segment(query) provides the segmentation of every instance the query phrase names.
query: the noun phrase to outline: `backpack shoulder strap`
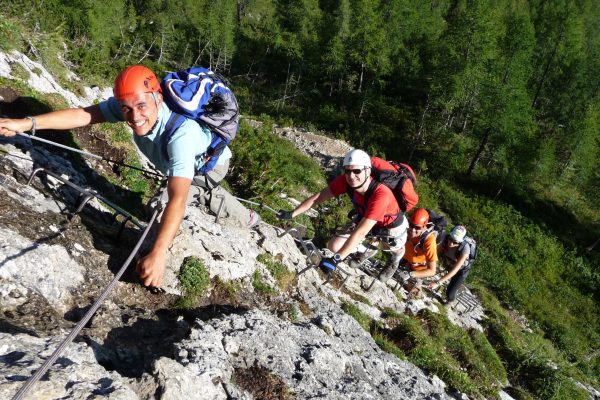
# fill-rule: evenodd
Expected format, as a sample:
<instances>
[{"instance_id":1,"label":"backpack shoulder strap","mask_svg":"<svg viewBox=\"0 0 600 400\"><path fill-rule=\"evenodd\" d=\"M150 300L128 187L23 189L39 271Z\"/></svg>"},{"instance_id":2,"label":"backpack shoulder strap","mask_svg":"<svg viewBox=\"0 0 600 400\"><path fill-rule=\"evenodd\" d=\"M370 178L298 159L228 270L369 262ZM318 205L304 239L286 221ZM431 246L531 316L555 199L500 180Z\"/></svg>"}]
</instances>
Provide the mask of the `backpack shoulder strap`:
<instances>
[{"instance_id":1,"label":"backpack shoulder strap","mask_svg":"<svg viewBox=\"0 0 600 400\"><path fill-rule=\"evenodd\" d=\"M170 140L175 132L183 123L186 119L186 117L177 113L173 112L170 117L166 124L161 136L161 144L165 158L169 160L168 148L168 144Z\"/></svg>"},{"instance_id":2,"label":"backpack shoulder strap","mask_svg":"<svg viewBox=\"0 0 600 400\"><path fill-rule=\"evenodd\" d=\"M410 179L414 187L415 184L416 186L416 178L413 173L406 165L396 162L391 161L391 164L397 169L398 173L402 174L406 178Z\"/></svg>"},{"instance_id":3,"label":"backpack shoulder strap","mask_svg":"<svg viewBox=\"0 0 600 400\"><path fill-rule=\"evenodd\" d=\"M354 207L361 216L365 216L368 202L370 197L376 188L380 183L373 178L370 183L368 188L364 195L364 201L362 210L360 210L358 205L354 198L355 190L348 185L346 192L350 198L354 206Z\"/></svg>"},{"instance_id":4,"label":"backpack shoulder strap","mask_svg":"<svg viewBox=\"0 0 600 400\"><path fill-rule=\"evenodd\" d=\"M419 242L414 246L414 247L416 251L418 248L424 248L424 245L429 236L433 234L435 232L434 231L433 227L426 230L421 234Z\"/></svg>"}]
</instances>

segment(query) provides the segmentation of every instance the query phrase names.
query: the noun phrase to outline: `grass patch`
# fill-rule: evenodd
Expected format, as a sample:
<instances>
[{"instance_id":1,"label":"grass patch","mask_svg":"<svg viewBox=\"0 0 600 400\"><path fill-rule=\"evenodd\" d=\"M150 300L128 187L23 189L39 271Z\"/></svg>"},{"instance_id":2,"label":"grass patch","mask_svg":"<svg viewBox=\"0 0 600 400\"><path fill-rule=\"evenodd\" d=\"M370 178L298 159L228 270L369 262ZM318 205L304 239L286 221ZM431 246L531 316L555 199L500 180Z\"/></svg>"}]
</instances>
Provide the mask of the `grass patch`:
<instances>
[{"instance_id":1,"label":"grass patch","mask_svg":"<svg viewBox=\"0 0 600 400\"><path fill-rule=\"evenodd\" d=\"M290 400L295 398L283 381L264 367L260 367L256 364L248 369L235 368L232 378L232 381L238 386L252 394L253 398L268 400Z\"/></svg>"},{"instance_id":2,"label":"grass patch","mask_svg":"<svg viewBox=\"0 0 600 400\"><path fill-rule=\"evenodd\" d=\"M276 281L278 286L283 292L287 292L289 288L293 285L296 277L295 273L288 270L286 266L282 263L278 261L271 255L265 253L258 255L257 260L266 266L268 270Z\"/></svg>"},{"instance_id":3,"label":"grass patch","mask_svg":"<svg viewBox=\"0 0 600 400\"><path fill-rule=\"evenodd\" d=\"M312 309L310 308L306 302L301 301L298 303L298 307L300 311L305 316L311 316L313 313Z\"/></svg>"},{"instance_id":4,"label":"grass patch","mask_svg":"<svg viewBox=\"0 0 600 400\"><path fill-rule=\"evenodd\" d=\"M344 303L341 308L356 320L364 329L368 331L381 349L413 363L437 375L452 387L471 396L489 398L497 395L499 389L504 386L507 375L501 360L483 334L476 331L466 331L454 325L443 315L424 310L415 317L399 314L389 309L384 310L383 315L391 329L383 329L381 324L376 322L352 304Z\"/></svg>"},{"instance_id":5,"label":"grass patch","mask_svg":"<svg viewBox=\"0 0 600 400\"><path fill-rule=\"evenodd\" d=\"M348 290L344 287L343 292L349 296L351 298L356 301L370 306L372 304L371 303L368 298L357 293L352 291Z\"/></svg>"},{"instance_id":6,"label":"grass patch","mask_svg":"<svg viewBox=\"0 0 600 400\"><path fill-rule=\"evenodd\" d=\"M495 351L499 354L506 364L509 378L512 384L522 392L529 394L534 398L553 399L589 399L589 394L584 390L576 386L572 378L579 379L586 378L572 366L553 345L550 341L544 338L541 331L526 332L500 304L496 298L487 290L479 287L478 294L488 312L488 317L485 321L485 326Z\"/></svg>"},{"instance_id":7,"label":"grass patch","mask_svg":"<svg viewBox=\"0 0 600 400\"><path fill-rule=\"evenodd\" d=\"M345 301L342 305L342 310L352 317L358 322L361 327L367 331L370 331L371 324L372 320L371 317L364 313L356 306Z\"/></svg>"},{"instance_id":8,"label":"grass patch","mask_svg":"<svg viewBox=\"0 0 600 400\"><path fill-rule=\"evenodd\" d=\"M275 209L293 209L288 201L280 197L280 193L285 193L294 198L302 199L326 186L326 180L323 172L316 161L298 151L290 141L280 137L272 132L272 126L273 122L269 117L261 116L262 127L252 128L242 120L237 138L230 144L234 155L232 165L243 166L243 168L233 168L228 176L228 180L235 193L243 197L269 206ZM260 214L267 223L280 224L273 213L265 212ZM307 216L303 215L294 220L313 228L313 224Z\"/></svg>"},{"instance_id":9,"label":"grass patch","mask_svg":"<svg viewBox=\"0 0 600 400\"><path fill-rule=\"evenodd\" d=\"M299 310L295 303L294 305L293 303L289 305L289 310L288 314L291 322L294 323L298 322L299 312Z\"/></svg>"},{"instance_id":10,"label":"grass patch","mask_svg":"<svg viewBox=\"0 0 600 400\"><path fill-rule=\"evenodd\" d=\"M14 49L18 49L23 46L22 37L22 25L15 20L11 17L9 17L5 14L0 12L0 37L2 37L2 40L0 40L0 49L7 51Z\"/></svg>"},{"instance_id":11,"label":"grass patch","mask_svg":"<svg viewBox=\"0 0 600 400\"><path fill-rule=\"evenodd\" d=\"M14 62L10 64L11 71L11 75L16 78L24 81L27 82L31 76L29 71L23 66L19 63L18 62Z\"/></svg>"},{"instance_id":12,"label":"grass patch","mask_svg":"<svg viewBox=\"0 0 600 400\"><path fill-rule=\"evenodd\" d=\"M475 331L468 332L454 325L443 315L433 313L427 310L422 310L416 318L395 315L392 320L397 323L394 328L387 332L387 336L407 357L413 363L437 375L448 384L456 389L476 397L490 397L495 396L506 380L506 372L501 361L483 335Z\"/></svg>"},{"instance_id":13,"label":"grass patch","mask_svg":"<svg viewBox=\"0 0 600 400\"><path fill-rule=\"evenodd\" d=\"M266 283L261 273L257 269L252 276L252 285L256 293L263 295L271 295L277 293L277 290Z\"/></svg>"},{"instance_id":14,"label":"grass patch","mask_svg":"<svg viewBox=\"0 0 600 400\"><path fill-rule=\"evenodd\" d=\"M202 262L197 257L191 256L185 258L177 274L181 286L184 292L184 296L179 300L178 305L181 308L191 308L196 305L199 298L206 294L210 284L210 279L209 274Z\"/></svg>"}]
</instances>

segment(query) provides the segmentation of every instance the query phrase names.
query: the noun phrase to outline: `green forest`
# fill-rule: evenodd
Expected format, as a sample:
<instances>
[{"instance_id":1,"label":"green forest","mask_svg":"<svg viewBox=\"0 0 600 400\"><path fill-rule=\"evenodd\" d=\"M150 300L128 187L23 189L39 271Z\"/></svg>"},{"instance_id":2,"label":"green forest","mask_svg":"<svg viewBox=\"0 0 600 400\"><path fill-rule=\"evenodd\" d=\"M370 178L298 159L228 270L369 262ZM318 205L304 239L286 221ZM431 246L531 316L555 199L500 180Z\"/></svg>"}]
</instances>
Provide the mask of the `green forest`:
<instances>
[{"instance_id":1,"label":"green forest","mask_svg":"<svg viewBox=\"0 0 600 400\"><path fill-rule=\"evenodd\" d=\"M540 0L441 0L419 1L395 0L103 0L0 0L0 49L18 49L48 66L64 86L78 93L83 85L108 86L123 67L142 62L162 77L166 72L200 64L219 72L231 81L244 115L265 121L265 129L256 132L244 124L234 145L235 163L246 166L231 186L241 193L277 202L276 194L304 181L311 190L310 180L285 163L286 147L274 139L265 144L272 123L322 131L378 156L411 164L419 176L421 204L444 212L453 224L465 223L482 247L470 280L492 310L487 334L513 386L521 388L515 398L587 398L572 382L579 379L600 388L600 260L600 169L600 8L596 1ZM531 319L532 334L510 332L502 310L515 308ZM78 82L69 81L66 67L84 79ZM560 366L557 371L548 366L548 359ZM265 164L273 174L264 176Z\"/></svg>"}]
</instances>

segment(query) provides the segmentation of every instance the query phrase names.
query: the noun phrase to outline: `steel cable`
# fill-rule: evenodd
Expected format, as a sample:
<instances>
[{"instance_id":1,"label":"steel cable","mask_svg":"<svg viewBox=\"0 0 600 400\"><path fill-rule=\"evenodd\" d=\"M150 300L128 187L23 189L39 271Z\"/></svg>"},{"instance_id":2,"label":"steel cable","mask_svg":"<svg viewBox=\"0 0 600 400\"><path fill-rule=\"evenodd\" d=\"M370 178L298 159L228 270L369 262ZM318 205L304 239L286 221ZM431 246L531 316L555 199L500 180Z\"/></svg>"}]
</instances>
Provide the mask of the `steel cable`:
<instances>
[{"instance_id":1,"label":"steel cable","mask_svg":"<svg viewBox=\"0 0 600 400\"><path fill-rule=\"evenodd\" d=\"M31 389L36 382L40 380L66 347L85 326L109 294L123 274L136 254L147 235L156 218L160 210L158 207L154 212L147 226L139 240L127 259L108 286L103 291L100 296L77 325L50 356L26 382L14 396L12 400L21 400L26 393Z\"/></svg>"}]
</instances>

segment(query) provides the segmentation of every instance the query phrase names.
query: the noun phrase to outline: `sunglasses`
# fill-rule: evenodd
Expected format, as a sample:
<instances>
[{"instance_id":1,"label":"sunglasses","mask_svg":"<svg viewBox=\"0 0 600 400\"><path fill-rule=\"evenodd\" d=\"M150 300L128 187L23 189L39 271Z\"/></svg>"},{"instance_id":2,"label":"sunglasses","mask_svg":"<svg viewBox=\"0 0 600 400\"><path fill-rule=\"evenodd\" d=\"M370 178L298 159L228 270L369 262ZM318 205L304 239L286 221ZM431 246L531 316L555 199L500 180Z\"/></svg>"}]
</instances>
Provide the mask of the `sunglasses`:
<instances>
[{"instance_id":1,"label":"sunglasses","mask_svg":"<svg viewBox=\"0 0 600 400\"><path fill-rule=\"evenodd\" d=\"M347 175L353 174L355 175L359 175L364 169L364 168L360 169L345 169L344 172Z\"/></svg>"},{"instance_id":2,"label":"sunglasses","mask_svg":"<svg viewBox=\"0 0 600 400\"><path fill-rule=\"evenodd\" d=\"M421 230L425 228L418 225L413 224L409 224L409 227L412 229L417 230Z\"/></svg>"}]
</instances>

